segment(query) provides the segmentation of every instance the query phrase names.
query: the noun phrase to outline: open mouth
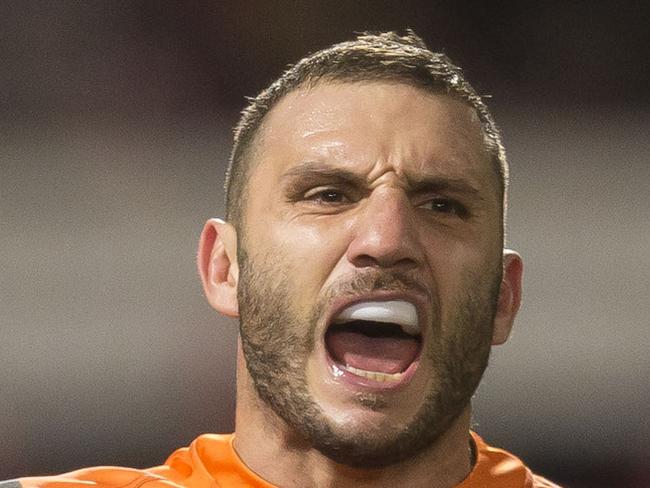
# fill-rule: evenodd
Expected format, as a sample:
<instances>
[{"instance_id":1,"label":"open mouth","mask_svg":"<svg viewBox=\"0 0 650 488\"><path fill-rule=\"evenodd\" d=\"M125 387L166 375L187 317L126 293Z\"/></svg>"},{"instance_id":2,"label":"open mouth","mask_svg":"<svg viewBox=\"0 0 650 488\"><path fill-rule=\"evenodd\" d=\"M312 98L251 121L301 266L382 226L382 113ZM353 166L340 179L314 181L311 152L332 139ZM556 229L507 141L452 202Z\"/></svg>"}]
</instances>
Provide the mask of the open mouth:
<instances>
[{"instance_id":1,"label":"open mouth","mask_svg":"<svg viewBox=\"0 0 650 488\"><path fill-rule=\"evenodd\" d=\"M325 334L325 345L331 360L340 370L372 382L395 384L402 381L407 371L419 358L422 345L422 339L417 312L413 304L400 300L392 301L373 301L357 303L345 309L334 318Z\"/></svg>"}]
</instances>

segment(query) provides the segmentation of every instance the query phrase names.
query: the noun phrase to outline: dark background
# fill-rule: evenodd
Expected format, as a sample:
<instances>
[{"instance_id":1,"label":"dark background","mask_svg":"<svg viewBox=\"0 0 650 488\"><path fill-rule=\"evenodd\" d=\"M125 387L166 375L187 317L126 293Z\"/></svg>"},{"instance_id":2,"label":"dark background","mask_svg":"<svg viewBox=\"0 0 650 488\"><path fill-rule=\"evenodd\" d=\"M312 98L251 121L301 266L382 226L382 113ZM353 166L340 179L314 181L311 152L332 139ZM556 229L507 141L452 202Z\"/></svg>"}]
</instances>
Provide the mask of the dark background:
<instances>
[{"instance_id":1,"label":"dark background","mask_svg":"<svg viewBox=\"0 0 650 488\"><path fill-rule=\"evenodd\" d=\"M571 487L650 487L649 348L650 230L647 201L650 188L649 9L646 2L381 2L236 2L166 1L2 1L0 12L0 478L56 473L98 463L144 467L161 463L170 452L205 431L222 432L233 429L235 322L218 317L203 299L194 263L197 238L205 218L223 215L222 185L232 129L246 96L255 95L292 62L331 43L351 38L355 31L414 28L434 50L443 50L462 66L480 93L492 95L489 103L503 132L513 171L508 242L525 256L526 268L524 304L511 342L496 350L475 402L475 429L491 442L516 452L534 468Z\"/></svg>"}]
</instances>

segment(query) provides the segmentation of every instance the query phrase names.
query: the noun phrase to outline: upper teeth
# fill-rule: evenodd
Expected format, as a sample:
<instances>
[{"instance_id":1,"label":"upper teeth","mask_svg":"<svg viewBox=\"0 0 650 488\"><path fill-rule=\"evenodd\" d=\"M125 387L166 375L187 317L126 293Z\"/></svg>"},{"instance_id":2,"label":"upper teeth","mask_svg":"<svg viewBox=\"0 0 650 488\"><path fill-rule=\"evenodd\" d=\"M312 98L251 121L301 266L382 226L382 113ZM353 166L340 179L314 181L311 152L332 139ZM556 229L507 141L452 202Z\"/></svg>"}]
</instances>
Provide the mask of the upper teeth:
<instances>
[{"instance_id":1,"label":"upper teeth","mask_svg":"<svg viewBox=\"0 0 650 488\"><path fill-rule=\"evenodd\" d=\"M394 323L399 324L405 333L416 335L420 333L418 321L417 310L413 304L402 300L395 301L380 301L360 302L350 306L343 310L336 318L336 322L345 322L355 320L363 320L379 322Z\"/></svg>"}]
</instances>

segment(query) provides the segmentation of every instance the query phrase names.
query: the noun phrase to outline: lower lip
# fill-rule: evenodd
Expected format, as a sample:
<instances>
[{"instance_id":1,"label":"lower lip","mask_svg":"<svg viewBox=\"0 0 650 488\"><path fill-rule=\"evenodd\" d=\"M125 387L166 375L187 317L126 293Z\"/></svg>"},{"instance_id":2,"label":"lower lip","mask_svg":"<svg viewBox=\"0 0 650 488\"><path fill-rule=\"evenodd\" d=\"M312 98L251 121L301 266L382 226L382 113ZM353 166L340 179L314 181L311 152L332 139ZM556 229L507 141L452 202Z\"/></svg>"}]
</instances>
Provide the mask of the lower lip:
<instances>
[{"instance_id":1,"label":"lower lip","mask_svg":"<svg viewBox=\"0 0 650 488\"><path fill-rule=\"evenodd\" d=\"M335 362L325 350L326 359L329 371L336 381L340 382L355 388L361 388L367 390L379 390L386 391L398 389L406 386L413 378L420 362L419 355L402 374L402 377L396 381L378 381L357 375L347 370L341 365Z\"/></svg>"}]
</instances>

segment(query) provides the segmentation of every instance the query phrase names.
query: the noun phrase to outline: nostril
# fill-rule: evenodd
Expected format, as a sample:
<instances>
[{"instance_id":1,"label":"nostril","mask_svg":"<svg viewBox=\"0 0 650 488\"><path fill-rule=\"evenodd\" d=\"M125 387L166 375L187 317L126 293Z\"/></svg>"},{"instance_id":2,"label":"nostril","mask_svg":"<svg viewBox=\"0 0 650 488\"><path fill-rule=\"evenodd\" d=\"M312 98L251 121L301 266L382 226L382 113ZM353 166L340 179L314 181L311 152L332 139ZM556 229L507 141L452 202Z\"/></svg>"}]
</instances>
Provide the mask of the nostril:
<instances>
[{"instance_id":1,"label":"nostril","mask_svg":"<svg viewBox=\"0 0 650 488\"><path fill-rule=\"evenodd\" d=\"M372 267L379 267L380 265L379 261L371 256L366 254L362 254L364 255L359 255L354 257L351 261L353 265L359 268Z\"/></svg>"},{"instance_id":2,"label":"nostril","mask_svg":"<svg viewBox=\"0 0 650 488\"><path fill-rule=\"evenodd\" d=\"M374 267L380 267L384 268L397 267L407 269L417 266L416 260L406 257L396 259L390 256L373 257L373 256L366 254L360 254L351 259L351 263L357 268Z\"/></svg>"},{"instance_id":3,"label":"nostril","mask_svg":"<svg viewBox=\"0 0 650 488\"><path fill-rule=\"evenodd\" d=\"M410 269L416 267L417 267L417 263L415 259L413 259L405 257L399 260L395 263L392 265L399 268Z\"/></svg>"}]
</instances>

